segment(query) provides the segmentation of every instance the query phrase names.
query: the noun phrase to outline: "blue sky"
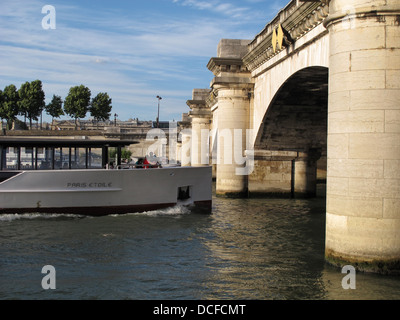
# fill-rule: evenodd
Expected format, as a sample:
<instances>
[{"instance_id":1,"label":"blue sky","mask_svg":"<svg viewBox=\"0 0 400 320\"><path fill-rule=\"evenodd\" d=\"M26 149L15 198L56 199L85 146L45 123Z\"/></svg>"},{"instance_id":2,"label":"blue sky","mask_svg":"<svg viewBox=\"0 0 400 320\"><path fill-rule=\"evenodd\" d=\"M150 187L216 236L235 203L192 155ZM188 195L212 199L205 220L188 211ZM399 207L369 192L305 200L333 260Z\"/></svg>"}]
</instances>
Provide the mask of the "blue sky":
<instances>
[{"instance_id":1,"label":"blue sky","mask_svg":"<svg viewBox=\"0 0 400 320\"><path fill-rule=\"evenodd\" d=\"M160 120L180 120L183 113L189 111L185 101L190 100L193 88L208 88L213 76L206 66L211 57L216 56L218 42L223 38L234 39L253 39L289 0L243 0L239 1L217 0L206 1L202 0L92 1L68 1L50 0L46 2L34 0L2 0L0 4L0 89L14 83L18 89L23 82L41 79L48 103L54 94L59 95L64 99L72 86L83 84L91 90L93 96L100 92L107 92L113 100L113 114L117 113L119 119L138 118L142 120L155 120L157 115L157 95L162 96ZM42 29L42 20L46 15L41 12L44 5L52 5L56 11L56 29ZM51 118L44 116L45 121Z\"/></svg>"}]
</instances>

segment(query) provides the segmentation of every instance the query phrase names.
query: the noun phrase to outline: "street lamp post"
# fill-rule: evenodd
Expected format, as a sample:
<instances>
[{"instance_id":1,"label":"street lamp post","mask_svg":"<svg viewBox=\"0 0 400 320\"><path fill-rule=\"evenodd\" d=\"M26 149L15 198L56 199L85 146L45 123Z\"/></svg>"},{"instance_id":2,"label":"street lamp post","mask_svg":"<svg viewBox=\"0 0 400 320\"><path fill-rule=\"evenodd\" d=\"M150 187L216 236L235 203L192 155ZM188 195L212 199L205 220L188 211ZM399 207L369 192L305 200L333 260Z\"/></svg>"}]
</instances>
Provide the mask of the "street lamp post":
<instances>
[{"instance_id":1,"label":"street lamp post","mask_svg":"<svg viewBox=\"0 0 400 320\"><path fill-rule=\"evenodd\" d=\"M160 105L160 100L162 100L162 97L160 96L155 97L158 99L158 109L157 124L157 128L159 128L159 119Z\"/></svg>"}]
</instances>

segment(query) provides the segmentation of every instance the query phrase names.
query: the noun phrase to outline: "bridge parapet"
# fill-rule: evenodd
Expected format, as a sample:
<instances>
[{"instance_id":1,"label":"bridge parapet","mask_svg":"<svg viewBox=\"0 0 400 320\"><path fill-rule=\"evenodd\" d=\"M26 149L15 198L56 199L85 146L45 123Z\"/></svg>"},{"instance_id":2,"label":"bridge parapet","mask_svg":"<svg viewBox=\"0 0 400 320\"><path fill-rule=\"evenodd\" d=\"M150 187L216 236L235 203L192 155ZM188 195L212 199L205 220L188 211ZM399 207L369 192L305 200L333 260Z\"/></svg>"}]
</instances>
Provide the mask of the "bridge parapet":
<instances>
[{"instance_id":1,"label":"bridge parapet","mask_svg":"<svg viewBox=\"0 0 400 320\"><path fill-rule=\"evenodd\" d=\"M329 7L326 1L301 2L292 0L285 8L281 10L275 18L270 22L266 26L255 38L249 45L249 51L243 59L244 64L250 71L254 70L289 46L322 23L329 13Z\"/></svg>"}]
</instances>

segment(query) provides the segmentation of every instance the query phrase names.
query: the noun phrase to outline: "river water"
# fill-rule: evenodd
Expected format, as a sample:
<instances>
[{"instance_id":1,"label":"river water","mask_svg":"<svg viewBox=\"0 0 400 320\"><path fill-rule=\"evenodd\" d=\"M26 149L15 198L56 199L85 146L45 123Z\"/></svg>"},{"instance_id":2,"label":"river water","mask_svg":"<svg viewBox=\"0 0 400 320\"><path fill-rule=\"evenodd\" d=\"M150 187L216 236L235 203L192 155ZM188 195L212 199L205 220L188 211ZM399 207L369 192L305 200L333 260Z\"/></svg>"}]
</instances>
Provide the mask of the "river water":
<instances>
[{"instance_id":1,"label":"river water","mask_svg":"<svg viewBox=\"0 0 400 320\"><path fill-rule=\"evenodd\" d=\"M324 263L325 222L325 198L309 200L279 199L234 199L214 198L212 215L197 214L182 206L164 210L120 216L93 217L41 215L37 214L0 216L0 299L118 299L151 300L206 300L211 299L226 300L249 299L253 300L294 299L321 300L346 299L400 299L400 277L395 277L360 273L356 275L356 289L343 290L342 280L346 275L339 270ZM56 290L43 290L42 285L42 267L51 264L55 269Z\"/></svg>"}]
</instances>

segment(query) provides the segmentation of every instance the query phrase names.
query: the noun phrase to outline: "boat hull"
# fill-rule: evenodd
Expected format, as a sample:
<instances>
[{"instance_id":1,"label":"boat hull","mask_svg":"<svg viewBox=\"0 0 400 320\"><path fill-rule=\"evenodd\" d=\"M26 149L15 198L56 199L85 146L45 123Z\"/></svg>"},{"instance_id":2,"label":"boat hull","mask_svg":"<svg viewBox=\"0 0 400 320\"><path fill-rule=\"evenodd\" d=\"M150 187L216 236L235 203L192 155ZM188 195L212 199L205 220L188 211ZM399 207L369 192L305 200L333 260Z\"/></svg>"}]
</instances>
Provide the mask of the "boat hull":
<instances>
[{"instance_id":1,"label":"boat hull","mask_svg":"<svg viewBox=\"0 0 400 320\"><path fill-rule=\"evenodd\" d=\"M108 170L24 171L0 183L0 213L34 213L73 214L97 216L148 211L166 208L181 204L188 204L200 209L204 212L211 212L212 196L212 175L210 167L174 167L176 168ZM181 198L182 190L186 192L186 198Z\"/></svg>"}]
</instances>

